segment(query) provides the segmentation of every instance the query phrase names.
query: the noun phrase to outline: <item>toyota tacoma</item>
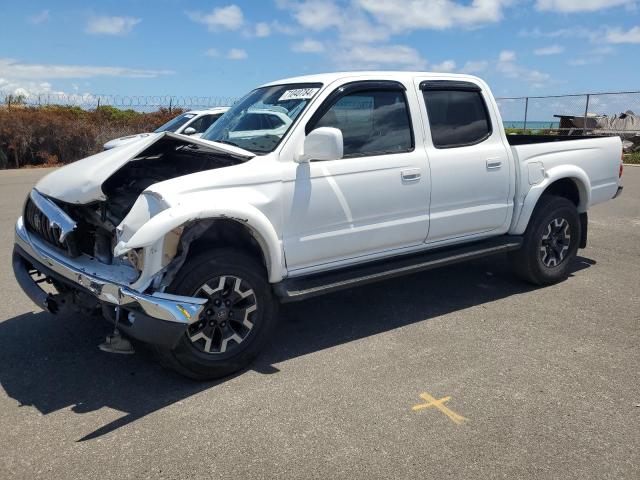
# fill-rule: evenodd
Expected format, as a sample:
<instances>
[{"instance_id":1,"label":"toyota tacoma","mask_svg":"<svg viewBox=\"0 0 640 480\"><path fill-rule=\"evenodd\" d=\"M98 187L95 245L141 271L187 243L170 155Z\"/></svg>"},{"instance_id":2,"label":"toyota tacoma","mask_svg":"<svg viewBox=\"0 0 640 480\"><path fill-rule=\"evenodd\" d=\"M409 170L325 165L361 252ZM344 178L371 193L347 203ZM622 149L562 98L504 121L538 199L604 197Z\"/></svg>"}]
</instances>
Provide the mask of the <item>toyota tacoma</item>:
<instances>
[{"instance_id":1,"label":"toyota tacoma","mask_svg":"<svg viewBox=\"0 0 640 480\"><path fill-rule=\"evenodd\" d=\"M486 83L474 76L415 72L355 72L314 75L277 81L257 88L238 101L198 139L162 132L76 162L47 174L31 191L16 225L13 267L18 284L37 305L55 314L70 310L106 316L127 337L153 345L162 363L195 380L225 376L248 365L261 349L276 325L278 304L506 251L516 275L529 282L543 286L564 280L578 249L586 246L589 207L616 197L622 190L621 141L619 137L506 135L495 99Z\"/></svg>"}]
</instances>

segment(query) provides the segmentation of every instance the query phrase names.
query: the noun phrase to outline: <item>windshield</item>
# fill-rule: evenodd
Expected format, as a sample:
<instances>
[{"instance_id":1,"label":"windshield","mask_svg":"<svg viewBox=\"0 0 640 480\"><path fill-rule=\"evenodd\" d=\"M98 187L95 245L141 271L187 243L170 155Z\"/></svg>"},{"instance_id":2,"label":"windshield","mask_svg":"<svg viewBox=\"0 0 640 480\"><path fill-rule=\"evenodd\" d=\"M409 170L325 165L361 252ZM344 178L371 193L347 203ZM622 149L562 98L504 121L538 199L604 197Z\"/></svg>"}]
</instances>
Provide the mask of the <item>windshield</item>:
<instances>
[{"instance_id":1,"label":"windshield","mask_svg":"<svg viewBox=\"0 0 640 480\"><path fill-rule=\"evenodd\" d=\"M174 132L183 125L191 119L197 115L194 113L186 113L174 118L155 130L156 133L161 132Z\"/></svg>"},{"instance_id":2,"label":"windshield","mask_svg":"<svg viewBox=\"0 0 640 480\"><path fill-rule=\"evenodd\" d=\"M230 144L250 151L256 154L265 154L273 151L289 129L297 117L319 90L322 85L317 83L306 83L304 84L290 84L258 88L247 95L233 106L203 134L202 139Z\"/></svg>"}]
</instances>

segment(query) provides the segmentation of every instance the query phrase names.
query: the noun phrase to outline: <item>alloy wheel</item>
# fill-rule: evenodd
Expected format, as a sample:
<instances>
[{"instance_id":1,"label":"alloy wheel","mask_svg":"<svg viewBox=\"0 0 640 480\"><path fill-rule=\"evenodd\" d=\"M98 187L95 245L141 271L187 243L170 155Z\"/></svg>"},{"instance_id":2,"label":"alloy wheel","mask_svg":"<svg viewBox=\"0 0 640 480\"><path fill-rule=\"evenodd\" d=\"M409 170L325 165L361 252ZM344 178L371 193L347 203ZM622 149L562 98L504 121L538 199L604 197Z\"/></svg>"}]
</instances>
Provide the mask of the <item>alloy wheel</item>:
<instances>
[{"instance_id":1,"label":"alloy wheel","mask_svg":"<svg viewBox=\"0 0 640 480\"><path fill-rule=\"evenodd\" d=\"M548 223L540 240L540 258L543 264L548 268L557 266L565 259L570 248L571 237L569 222L564 218L555 218Z\"/></svg>"},{"instance_id":2,"label":"alloy wheel","mask_svg":"<svg viewBox=\"0 0 640 480\"><path fill-rule=\"evenodd\" d=\"M212 278L197 289L194 296L209 299L198 321L188 327L188 336L193 345L199 350L208 354L221 354L229 352L235 349L248 338L254 327L254 319L258 306L257 299L253 289L249 283L239 277L230 275L225 275Z\"/></svg>"}]
</instances>

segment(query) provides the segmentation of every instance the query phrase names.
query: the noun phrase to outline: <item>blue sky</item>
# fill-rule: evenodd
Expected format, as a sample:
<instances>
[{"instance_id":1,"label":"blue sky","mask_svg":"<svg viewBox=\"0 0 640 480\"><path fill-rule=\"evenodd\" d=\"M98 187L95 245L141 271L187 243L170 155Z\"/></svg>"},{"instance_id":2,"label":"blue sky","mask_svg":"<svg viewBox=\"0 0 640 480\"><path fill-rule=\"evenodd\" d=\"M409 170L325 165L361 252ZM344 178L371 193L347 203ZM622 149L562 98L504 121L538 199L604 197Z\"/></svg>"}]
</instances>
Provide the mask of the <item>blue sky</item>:
<instances>
[{"instance_id":1,"label":"blue sky","mask_svg":"<svg viewBox=\"0 0 640 480\"><path fill-rule=\"evenodd\" d=\"M328 71L364 69L410 69L467 72L484 77L498 96L596 91L640 90L640 0L354 0L298 1L292 0L234 1L180 0L58 1L3 2L0 35L0 91L37 93L66 92L130 95L168 95L237 96L262 83L284 77Z\"/></svg>"}]
</instances>

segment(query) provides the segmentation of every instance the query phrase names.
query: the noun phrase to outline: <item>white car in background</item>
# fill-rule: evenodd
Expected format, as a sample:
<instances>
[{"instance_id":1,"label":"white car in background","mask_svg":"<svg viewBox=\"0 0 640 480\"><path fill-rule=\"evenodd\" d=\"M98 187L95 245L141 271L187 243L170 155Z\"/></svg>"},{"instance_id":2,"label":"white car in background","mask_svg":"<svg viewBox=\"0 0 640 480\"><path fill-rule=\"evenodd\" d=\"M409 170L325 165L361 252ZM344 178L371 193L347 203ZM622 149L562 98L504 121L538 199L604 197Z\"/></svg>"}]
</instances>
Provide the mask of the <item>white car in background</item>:
<instances>
[{"instance_id":1,"label":"white car in background","mask_svg":"<svg viewBox=\"0 0 640 480\"><path fill-rule=\"evenodd\" d=\"M215 108L200 110L192 110L184 113L174 118L157 129L152 133L169 132L192 136L198 138L219 118L230 108L228 107L217 107ZM113 139L103 145L104 149L107 150L136 141L149 136L151 133L141 133Z\"/></svg>"},{"instance_id":2,"label":"white car in background","mask_svg":"<svg viewBox=\"0 0 640 480\"><path fill-rule=\"evenodd\" d=\"M229 131L227 143L234 145L242 144L242 148L255 148L259 150L267 149L276 144L288 129L292 122L292 118L289 116L287 111L278 107L250 109L239 120L233 127L234 131Z\"/></svg>"}]
</instances>

